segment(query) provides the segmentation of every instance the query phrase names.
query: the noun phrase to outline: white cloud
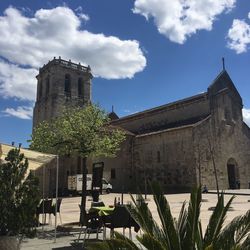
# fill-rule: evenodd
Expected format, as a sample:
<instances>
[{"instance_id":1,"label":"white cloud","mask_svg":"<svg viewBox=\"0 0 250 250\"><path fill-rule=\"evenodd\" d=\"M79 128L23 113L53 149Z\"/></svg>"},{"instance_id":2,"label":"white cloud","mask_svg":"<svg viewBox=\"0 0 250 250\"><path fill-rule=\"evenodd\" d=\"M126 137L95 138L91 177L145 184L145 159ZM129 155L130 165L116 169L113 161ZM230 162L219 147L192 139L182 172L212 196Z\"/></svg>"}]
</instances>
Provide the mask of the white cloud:
<instances>
[{"instance_id":1,"label":"white cloud","mask_svg":"<svg viewBox=\"0 0 250 250\"><path fill-rule=\"evenodd\" d=\"M216 19L216 17L224 12L230 11L234 6L236 0L176 0L135 0L133 12L137 14L143 15L147 20L152 17L158 29L159 33L164 35L173 42L183 44L189 36L196 33L199 30L212 30L213 23Z\"/></svg>"},{"instance_id":2,"label":"white cloud","mask_svg":"<svg viewBox=\"0 0 250 250\"><path fill-rule=\"evenodd\" d=\"M248 46L250 43L250 26L246 21L237 19L234 19L233 22L232 27L229 29L227 39L228 37L228 47L233 50L235 50L237 54L239 54L247 51L248 47ZM250 20L250 14L249 12L248 17Z\"/></svg>"},{"instance_id":3,"label":"white cloud","mask_svg":"<svg viewBox=\"0 0 250 250\"><path fill-rule=\"evenodd\" d=\"M83 8L80 6L75 9L75 10L77 14L77 16L81 19L86 22L89 21L90 18L89 17L87 14L83 13Z\"/></svg>"},{"instance_id":4,"label":"white cloud","mask_svg":"<svg viewBox=\"0 0 250 250\"><path fill-rule=\"evenodd\" d=\"M3 111L2 111L5 115L9 116L13 116L21 119L31 119L33 115L33 107L22 106L18 106L20 107L17 107L17 109L11 108L7 108Z\"/></svg>"},{"instance_id":5,"label":"white cloud","mask_svg":"<svg viewBox=\"0 0 250 250\"><path fill-rule=\"evenodd\" d=\"M89 16L83 13L78 13L78 17L83 20L85 21L89 21L90 17L89 19Z\"/></svg>"},{"instance_id":6,"label":"white cloud","mask_svg":"<svg viewBox=\"0 0 250 250\"><path fill-rule=\"evenodd\" d=\"M0 55L9 61L16 64L23 65L27 65L32 68L37 68L46 63L55 56L60 56L65 59L70 59L76 62L81 62L91 66L94 75L109 79L132 78L134 74L143 70L146 65L146 60L137 40L122 40L114 36L106 36L103 34L95 34L81 28L81 19L84 17L79 18L69 7L59 7L52 9L41 9L35 12L34 17L26 17L18 10L12 7L5 9L4 16L0 16Z\"/></svg>"},{"instance_id":7,"label":"white cloud","mask_svg":"<svg viewBox=\"0 0 250 250\"><path fill-rule=\"evenodd\" d=\"M2 60L0 60L0 95L1 95L7 98L14 98L22 100L35 100L36 90L36 81L35 77L38 73L39 72L35 69L31 68L27 69L21 68L14 64L10 64L5 62Z\"/></svg>"},{"instance_id":8,"label":"white cloud","mask_svg":"<svg viewBox=\"0 0 250 250\"><path fill-rule=\"evenodd\" d=\"M243 110L243 119L246 124L248 124L249 128L250 126L250 109L247 109L243 108L242 112Z\"/></svg>"}]
</instances>

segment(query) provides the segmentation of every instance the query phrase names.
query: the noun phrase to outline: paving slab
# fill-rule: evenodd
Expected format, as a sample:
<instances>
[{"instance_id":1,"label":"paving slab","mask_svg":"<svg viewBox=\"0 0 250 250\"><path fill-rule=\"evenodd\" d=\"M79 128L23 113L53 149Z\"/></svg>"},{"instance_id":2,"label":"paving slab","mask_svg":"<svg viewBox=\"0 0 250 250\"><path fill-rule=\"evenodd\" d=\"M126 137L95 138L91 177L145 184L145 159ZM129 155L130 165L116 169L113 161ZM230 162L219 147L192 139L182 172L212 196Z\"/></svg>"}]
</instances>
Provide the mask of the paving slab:
<instances>
[{"instance_id":1,"label":"paving slab","mask_svg":"<svg viewBox=\"0 0 250 250\"><path fill-rule=\"evenodd\" d=\"M28 250L44 250L57 249L55 250L81 249L81 244L75 244L79 234L80 228L77 224L79 220L80 211L79 206L81 199L80 197L68 197L62 199L61 210L62 225L58 217L59 230L60 229L65 231L58 231L56 242L54 238L54 217L53 215L49 225L45 226L43 232L41 227L38 228L38 237L31 239L24 239L24 240L21 246L21 250L27 249ZM224 190L227 192L234 193L236 196L232 204L232 209L228 213L225 221L225 225L231 221L236 216L244 214L248 210L250 209L250 189L239 190ZM203 232L204 232L211 216L212 212L209 208L214 207L217 201L217 194L213 194L207 193L202 195L202 199L200 219L201 219ZM173 216L178 217L182 204L185 200L188 204L190 195L189 193L183 193L181 194L167 194L166 197L169 202ZM119 193L113 193L109 194L104 194L99 197L106 205L110 205L114 204L114 200L121 200L122 195ZM147 200L148 206L151 211L154 218L158 223L160 221L157 213L157 209L154 203L152 195L147 195ZM131 203L131 198L130 194L123 194L123 200L125 204ZM90 208L92 200L89 196L87 202L87 208ZM225 195L225 203L229 200L232 195ZM134 241L137 234L132 229L132 237ZM91 234L90 239L94 239L96 234ZM125 232L128 237L128 228ZM102 238L102 233L100 233L100 238ZM116 231L122 232L122 230L118 230ZM108 232L107 236L109 236Z\"/></svg>"}]
</instances>

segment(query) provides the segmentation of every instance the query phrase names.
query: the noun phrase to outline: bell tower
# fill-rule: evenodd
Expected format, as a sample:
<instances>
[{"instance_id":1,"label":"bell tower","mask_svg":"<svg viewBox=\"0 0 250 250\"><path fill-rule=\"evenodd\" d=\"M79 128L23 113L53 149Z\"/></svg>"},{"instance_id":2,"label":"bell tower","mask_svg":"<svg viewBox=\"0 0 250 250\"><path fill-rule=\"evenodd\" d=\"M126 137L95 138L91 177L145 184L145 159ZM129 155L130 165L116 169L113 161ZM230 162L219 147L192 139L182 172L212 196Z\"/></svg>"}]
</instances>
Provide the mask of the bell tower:
<instances>
[{"instance_id":1,"label":"bell tower","mask_svg":"<svg viewBox=\"0 0 250 250\"><path fill-rule=\"evenodd\" d=\"M59 57L58 59L54 57L55 58L39 69L39 73L36 78L37 78L37 95L34 109L33 120L33 129L41 122L45 120L49 120L60 115L62 108L69 106L83 106L91 102L91 82L92 76L90 67L83 66L83 65L64 60Z\"/></svg>"}]
</instances>

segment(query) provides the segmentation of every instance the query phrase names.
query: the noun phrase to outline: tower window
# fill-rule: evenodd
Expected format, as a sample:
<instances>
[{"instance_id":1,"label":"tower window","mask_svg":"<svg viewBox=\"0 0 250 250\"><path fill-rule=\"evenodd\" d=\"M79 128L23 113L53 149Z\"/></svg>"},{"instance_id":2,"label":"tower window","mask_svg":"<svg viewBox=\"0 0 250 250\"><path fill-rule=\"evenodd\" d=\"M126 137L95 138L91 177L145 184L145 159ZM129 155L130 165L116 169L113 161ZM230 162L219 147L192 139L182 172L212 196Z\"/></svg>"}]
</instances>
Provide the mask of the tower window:
<instances>
[{"instance_id":1,"label":"tower window","mask_svg":"<svg viewBox=\"0 0 250 250\"><path fill-rule=\"evenodd\" d=\"M160 163L161 162L161 158L160 151L157 151L157 162Z\"/></svg>"},{"instance_id":2,"label":"tower window","mask_svg":"<svg viewBox=\"0 0 250 250\"><path fill-rule=\"evenodd\" d=\"M65 94L67 97L71 97L71 81L70 76L71 75L67 74L65 76L65 89L64 87Z\"/></svg>"},{"instance_id":3,"label":"tower window","mask_svg":"<svg viewBox=\"0 0 250 250\"><path fill-rule=\"evenodd\" d=\"M83 91L83 80L84 79L80 78L78 80L78 97L83 97L84 92Z\"/></svg>"},{"instance_id":4,"label":"tower window","mask_svg":"<svg viewBox=\"0 0 250 250\"><path fill-rule=\"evenodd\" d=\"M111 179L115 179L116 177L116 172L114 168L112 168L111 171Z\"/></svg>"},{"instance_id":5,"label":"tower window","mask_svg":"<svg viewBox=\"0 0 250 250\"><path fill-rule=\"evenodd\" d=\"M43 90L42 85L42 81L40 81L39 84L39 99L43 98L42 97L42 92Z\"/></svg>"},{"instance_id":6,"label":"tower window","mask_svg":"<svg viewBox=\"0 0 250 250\"><path fill-rule=\"evenodd\" d=\"M50 79L49 75L46 79L46 95L48 95L50 91Z\"/></svg>"}]
</instances>

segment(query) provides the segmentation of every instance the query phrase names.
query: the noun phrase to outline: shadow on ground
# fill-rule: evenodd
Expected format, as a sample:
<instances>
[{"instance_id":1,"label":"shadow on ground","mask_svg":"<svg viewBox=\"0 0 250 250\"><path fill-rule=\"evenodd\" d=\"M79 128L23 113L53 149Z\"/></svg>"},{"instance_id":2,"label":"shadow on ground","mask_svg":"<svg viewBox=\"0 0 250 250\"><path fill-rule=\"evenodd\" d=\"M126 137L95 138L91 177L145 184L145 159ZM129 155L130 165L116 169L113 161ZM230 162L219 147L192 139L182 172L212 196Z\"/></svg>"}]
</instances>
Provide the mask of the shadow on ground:
<instances>
[{"instance_id":1,"label":"shadow on ground","mask_svg":"<svg viewBox=\"0 0 250 250\"><path fill-rule=\"evenodd\" d=\"M88 249L88 245L89 246L92 244L102 242L101 240L96 240L96 239L94 240L90 239L92 240L87 240L86 244L83 246L82 242L78 243L74 242L75 243L71 243L71 246L61 247L56 248L52 248L52 250L81 250Z\"/></svg>"}]
</instances>

